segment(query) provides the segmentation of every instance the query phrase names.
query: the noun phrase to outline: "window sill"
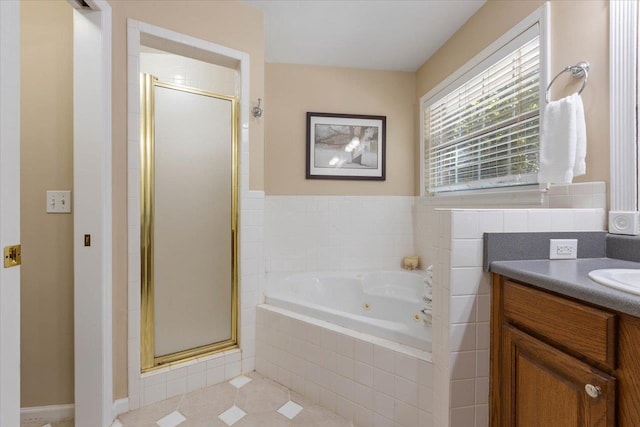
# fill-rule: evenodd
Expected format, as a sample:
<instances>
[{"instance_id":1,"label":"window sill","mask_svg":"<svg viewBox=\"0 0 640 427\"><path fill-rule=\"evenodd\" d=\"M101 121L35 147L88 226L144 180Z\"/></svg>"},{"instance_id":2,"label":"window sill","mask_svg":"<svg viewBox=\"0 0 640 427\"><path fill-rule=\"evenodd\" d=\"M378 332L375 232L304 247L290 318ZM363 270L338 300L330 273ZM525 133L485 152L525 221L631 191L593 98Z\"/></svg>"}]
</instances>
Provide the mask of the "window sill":
<instances>
[{"instance_id":1,"label":"window sill","mask_svg":"<svg viewBox=\"0 0 640 427\"><path fill-rule=\"evenodd\" d=\"M532 207L540 207L544 205L544 195L537 184L513 188L498 188L479 190L458 191L433 195L424 195L420 197L421 202L430 206L444 207L448 206L455 207L514 207L521 208L525 206Z\"/></svg>"}]
</instances>

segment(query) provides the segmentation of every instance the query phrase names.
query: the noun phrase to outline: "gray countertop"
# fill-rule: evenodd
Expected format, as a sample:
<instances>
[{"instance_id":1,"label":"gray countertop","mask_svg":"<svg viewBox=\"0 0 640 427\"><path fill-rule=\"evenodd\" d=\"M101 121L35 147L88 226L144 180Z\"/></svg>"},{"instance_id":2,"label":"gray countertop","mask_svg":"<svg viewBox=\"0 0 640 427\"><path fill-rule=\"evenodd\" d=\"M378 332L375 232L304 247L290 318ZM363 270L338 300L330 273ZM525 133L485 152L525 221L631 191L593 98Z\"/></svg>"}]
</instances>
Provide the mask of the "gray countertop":
<instances>
[{"instance_id":1,"label":"gray countertop","mask_svg":"<svg viewBox=\"0 0 640 427\"><path fill-rule=\"evenodd\" d=\"M617 311L640 317L640 296L620 291L597 283L588 278L588 274L591 270L610 268L619 268L640 269L640 263L610 258L582 258L575 260L529 260L507 261L494 261L490 263L489 271L545 289L584 301Z\"/></svg>"}]
</instances>

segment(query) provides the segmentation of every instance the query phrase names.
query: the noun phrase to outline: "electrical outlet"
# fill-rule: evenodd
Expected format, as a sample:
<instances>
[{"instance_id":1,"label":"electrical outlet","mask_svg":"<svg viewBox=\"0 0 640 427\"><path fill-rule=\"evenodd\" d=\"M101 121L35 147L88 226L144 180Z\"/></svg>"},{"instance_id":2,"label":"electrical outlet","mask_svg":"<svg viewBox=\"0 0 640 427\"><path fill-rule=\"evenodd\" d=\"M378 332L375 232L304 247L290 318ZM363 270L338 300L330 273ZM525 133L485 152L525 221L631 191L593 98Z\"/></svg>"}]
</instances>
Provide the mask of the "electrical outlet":
<instances>
[{"instance_id":1,"label":"electrical outlet","mask_svg":"<svg viewBox=\"0 0 640 427\"><path fill-rule=\"evenodd\" d=\"M71 191L46 191L46 213L71 213Z\"/></svg>"},{"instance_id":2,"label":"electrical outlet","mask_svg":"<svg viewBox=\"0 0 640 427\"><path fill-rule=\"evenodd\" d=\"M577 239L550 239L550 250L549 259L577 259L577 247L578 243Z\"/></svg>"}]
</instances>

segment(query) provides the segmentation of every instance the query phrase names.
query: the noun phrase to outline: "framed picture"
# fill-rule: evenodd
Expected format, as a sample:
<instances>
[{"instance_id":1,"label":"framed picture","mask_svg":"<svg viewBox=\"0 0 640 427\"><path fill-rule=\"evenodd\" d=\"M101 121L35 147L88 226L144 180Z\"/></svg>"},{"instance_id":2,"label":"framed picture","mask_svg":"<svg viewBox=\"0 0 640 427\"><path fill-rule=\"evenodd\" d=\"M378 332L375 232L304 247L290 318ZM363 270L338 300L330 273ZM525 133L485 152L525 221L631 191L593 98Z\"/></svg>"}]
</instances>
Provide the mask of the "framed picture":
<instances>
[{"instance_id":1,"label":"framed picture","mask_svg":"<svg viewBox=\"0 0 640 427\"><path fill-rule=\"evenodd\" d=\"M306 179L385 180L385 154L386 116L377 116L322 113L308 112L307 116Z\"/></svg>"}]
</instances>

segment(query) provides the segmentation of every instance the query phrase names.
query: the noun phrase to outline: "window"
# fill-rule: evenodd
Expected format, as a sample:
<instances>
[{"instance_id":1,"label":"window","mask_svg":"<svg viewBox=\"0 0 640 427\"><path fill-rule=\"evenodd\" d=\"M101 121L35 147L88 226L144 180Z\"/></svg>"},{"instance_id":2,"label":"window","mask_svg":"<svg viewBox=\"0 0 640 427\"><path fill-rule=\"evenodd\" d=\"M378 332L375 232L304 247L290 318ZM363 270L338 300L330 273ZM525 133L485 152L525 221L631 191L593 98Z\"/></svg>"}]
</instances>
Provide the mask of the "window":
<instances>
[{"instance_id":1,"label":"window","mask_svg":"<svg viewBox=\"0 0 640 427\"><path fill-rule=\"evenodd\" d=\"M547 62L541 59L541 33L539 19L517 33L505 35L506 41L500 40L474 59L455 75L423 97L422 108L424 156L424 170L423 174L425 193L432 194L464 190L533 184L537 182L541 104L543 99L547 72L542 72Z\"/></svg>"}]
</instances>

